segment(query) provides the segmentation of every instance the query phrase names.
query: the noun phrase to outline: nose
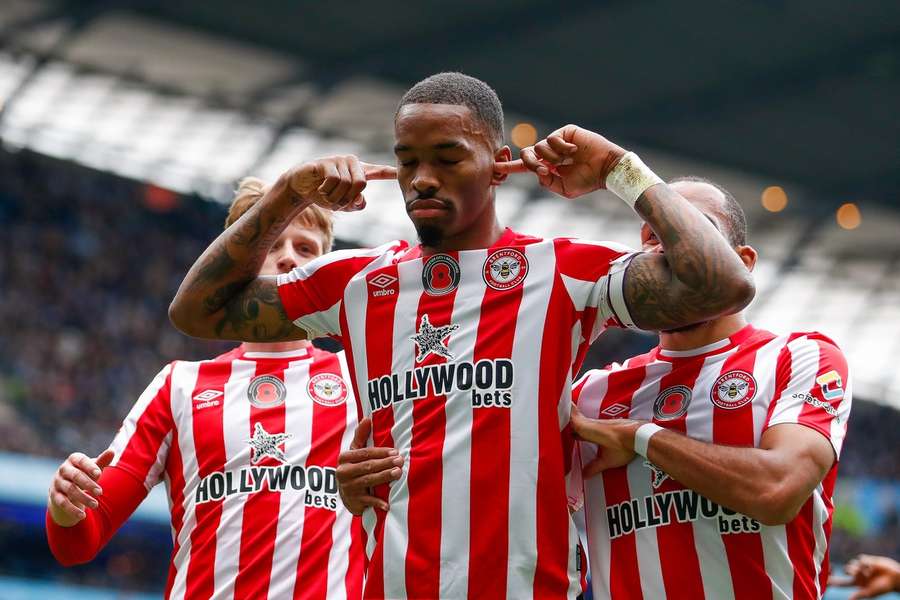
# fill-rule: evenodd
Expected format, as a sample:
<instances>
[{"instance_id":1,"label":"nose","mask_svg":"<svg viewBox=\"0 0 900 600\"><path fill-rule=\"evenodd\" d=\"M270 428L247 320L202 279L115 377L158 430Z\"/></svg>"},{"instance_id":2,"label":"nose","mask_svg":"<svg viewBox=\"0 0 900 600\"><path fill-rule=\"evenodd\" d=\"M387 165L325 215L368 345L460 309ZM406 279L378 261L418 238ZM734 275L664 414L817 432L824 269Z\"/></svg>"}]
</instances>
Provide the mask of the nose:
<instances>
[{"instance_id":1,"label":"nose","mask_svg":"<svg viewBox=\"0 0 900 600\"><path fill-rule=\"evenodd\" d=\"M411 184L413 188L417 193L419 198L428 198L434 196L440 187L440 182L431 170L426 166L422 164L417 170Z\"/></svg>"},{"instance_id":2,"label":"nose","mask_svg":"<svg viewBox=\"0 0 900 600\"><path fill-rule=\"evenodd\" d=\"M288 247L283 249L278 257L276 265L279 273L287 273L291 271L300 264L299 257L292 247Z\"/></svg>"}]
</instances>

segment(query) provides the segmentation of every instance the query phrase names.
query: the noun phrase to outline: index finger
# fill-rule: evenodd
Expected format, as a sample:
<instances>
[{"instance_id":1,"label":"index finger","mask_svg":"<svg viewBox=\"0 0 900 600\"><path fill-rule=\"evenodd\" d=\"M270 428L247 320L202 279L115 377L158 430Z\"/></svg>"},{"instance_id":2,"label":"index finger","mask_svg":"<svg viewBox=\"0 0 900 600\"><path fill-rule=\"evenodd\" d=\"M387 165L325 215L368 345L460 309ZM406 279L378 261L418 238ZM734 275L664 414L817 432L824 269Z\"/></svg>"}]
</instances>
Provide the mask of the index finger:
<instances>
[{"instance_id":1,"label":"index finger","mask_svg":"<svg viewBox=\"0 0 900 600\"><path fill-rule=\"evenodd\" d=\"M521 158L516 160L501 162L495 162L494 167L495 171L502 174L517 173L523 173L528 171L528 170Z\"/></svg>"},{"instance_id":2,"label":"index finger","mask_svg":"<svg viewBox=\"0 0 900 600\"><path fill-rule=\"evenodd\" d=\"M367 181L376 180L388 180L397 179L397 171L395 167L386 165L379 165L367 163L360 161L360 164L364 170Z\"/></svg>"},{"instance_id":3,"label":"index finger","mask_svg":"<svg viewBox=\"0 0 900 600\"><path fill-rule=\"evenodd\" d=\"M379 447L373 448L368 447L364 448L347 450L339 454L339 464L356 463L363 462L369 460L398 456L397 450L393 448Z\"/></svg>"}]
</instances>

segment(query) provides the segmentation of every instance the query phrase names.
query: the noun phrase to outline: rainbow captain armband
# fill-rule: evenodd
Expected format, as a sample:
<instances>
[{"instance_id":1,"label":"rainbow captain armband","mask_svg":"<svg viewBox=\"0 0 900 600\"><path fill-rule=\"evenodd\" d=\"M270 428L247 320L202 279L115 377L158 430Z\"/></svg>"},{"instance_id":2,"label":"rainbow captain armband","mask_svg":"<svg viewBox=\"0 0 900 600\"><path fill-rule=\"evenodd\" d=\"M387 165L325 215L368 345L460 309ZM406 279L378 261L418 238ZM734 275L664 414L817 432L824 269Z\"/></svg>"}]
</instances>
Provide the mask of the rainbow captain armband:
<instances>
[{"instance_id":1,"label":"rainbow captain armband","mask_svg":"<svg viewBox=\"0 0 900 600\"><path fill-rule=\"evenodd\" d=\"M606 177L605 185L607 189L616 195L633 208L639 196L651 186L664 182L650 168L646 166L634 152L627 152L618 162Z\"/></svg>"}]
</instances>

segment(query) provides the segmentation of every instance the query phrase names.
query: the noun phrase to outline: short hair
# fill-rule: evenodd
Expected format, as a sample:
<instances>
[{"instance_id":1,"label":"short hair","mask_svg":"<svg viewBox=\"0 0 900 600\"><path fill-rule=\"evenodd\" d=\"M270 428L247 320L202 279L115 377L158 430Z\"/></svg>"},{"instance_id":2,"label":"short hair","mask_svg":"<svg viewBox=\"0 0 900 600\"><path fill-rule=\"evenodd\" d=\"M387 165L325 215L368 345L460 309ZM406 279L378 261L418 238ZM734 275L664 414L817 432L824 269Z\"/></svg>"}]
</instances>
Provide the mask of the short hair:
<instances>
[{"instance_id":1,"label":"short hair","mask_svg":"<svg viewBox=\"0 0 900 600\"><path fill-rule=\"evenodd\" d=\"M268 187L264 181L255 177L245 177L239 183L225 221L225 227L227 228L240 218L244 213L263 197ZM333 215L331 211L315 205L311 205L298 214L294 221L310 229L320 231L323 235L323 253L331 252L334 238L333 229Z\"/></svg>"},{"instance_id":2,"label":"short hair","mask_svg":"<svg viewBox=\"0 0 900 600\"><path fill-rule=\"evenodd\" d=\"M722 209L722 215L725 219L725 225L729 231L722 232L733 247L742 246L747 243L747 223L745 211L731 192L721 185L707 178L693 175L686 175L670 179L667 183L672 184L680 182L690 182L708 184L722 193L725 200Z\"/></svg>"},{"instance_id":3,"label":"short hair","mask_svg":"<svg viewBox=\"0 0 900 600\"><path fill-rule=\"evenodd\" d=\"M504 138L504 119L502 105L496 92L486 83L476 78L457 72L442 72L428 77L412 86L402 97L395 113L395 120L402 106L410 104L445 104L465 106L470 109L476 118L487 127L497 147L501 146Z\"/></svg>"}]
</instances>

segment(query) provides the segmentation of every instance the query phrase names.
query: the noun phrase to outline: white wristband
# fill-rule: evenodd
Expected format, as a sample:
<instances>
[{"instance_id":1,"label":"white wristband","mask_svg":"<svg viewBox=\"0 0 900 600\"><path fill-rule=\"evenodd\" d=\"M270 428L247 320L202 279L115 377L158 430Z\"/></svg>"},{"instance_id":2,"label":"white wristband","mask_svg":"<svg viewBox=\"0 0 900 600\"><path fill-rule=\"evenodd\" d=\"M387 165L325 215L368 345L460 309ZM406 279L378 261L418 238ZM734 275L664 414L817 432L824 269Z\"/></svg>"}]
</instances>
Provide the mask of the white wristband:
<instances>
[{"instance_id":1,"label":"white wristband","mask_svg":"<svg viewBox=\"0 0 900 600\"><path fill-rule=\"evenodd\" d=\"M648 423L640 426L636 431L634 441L634 451L645 458L647 458L648 445L651 437L655 434L663 429L663 428L653 423Z\"/></svg>"},{"instance_id":2,"label":"white wristband","mask_svg":"<svg viewBox=\"0 0 900 600\"><path fill-rule=\"evenodd\" d=\"M607 176L605 183L606 188L624 201L633 209L637 200L644 191L650 187L663 182L650 168L646 166L634 152L627 152L619 161Z\"/></svg>"}]
</instances>

